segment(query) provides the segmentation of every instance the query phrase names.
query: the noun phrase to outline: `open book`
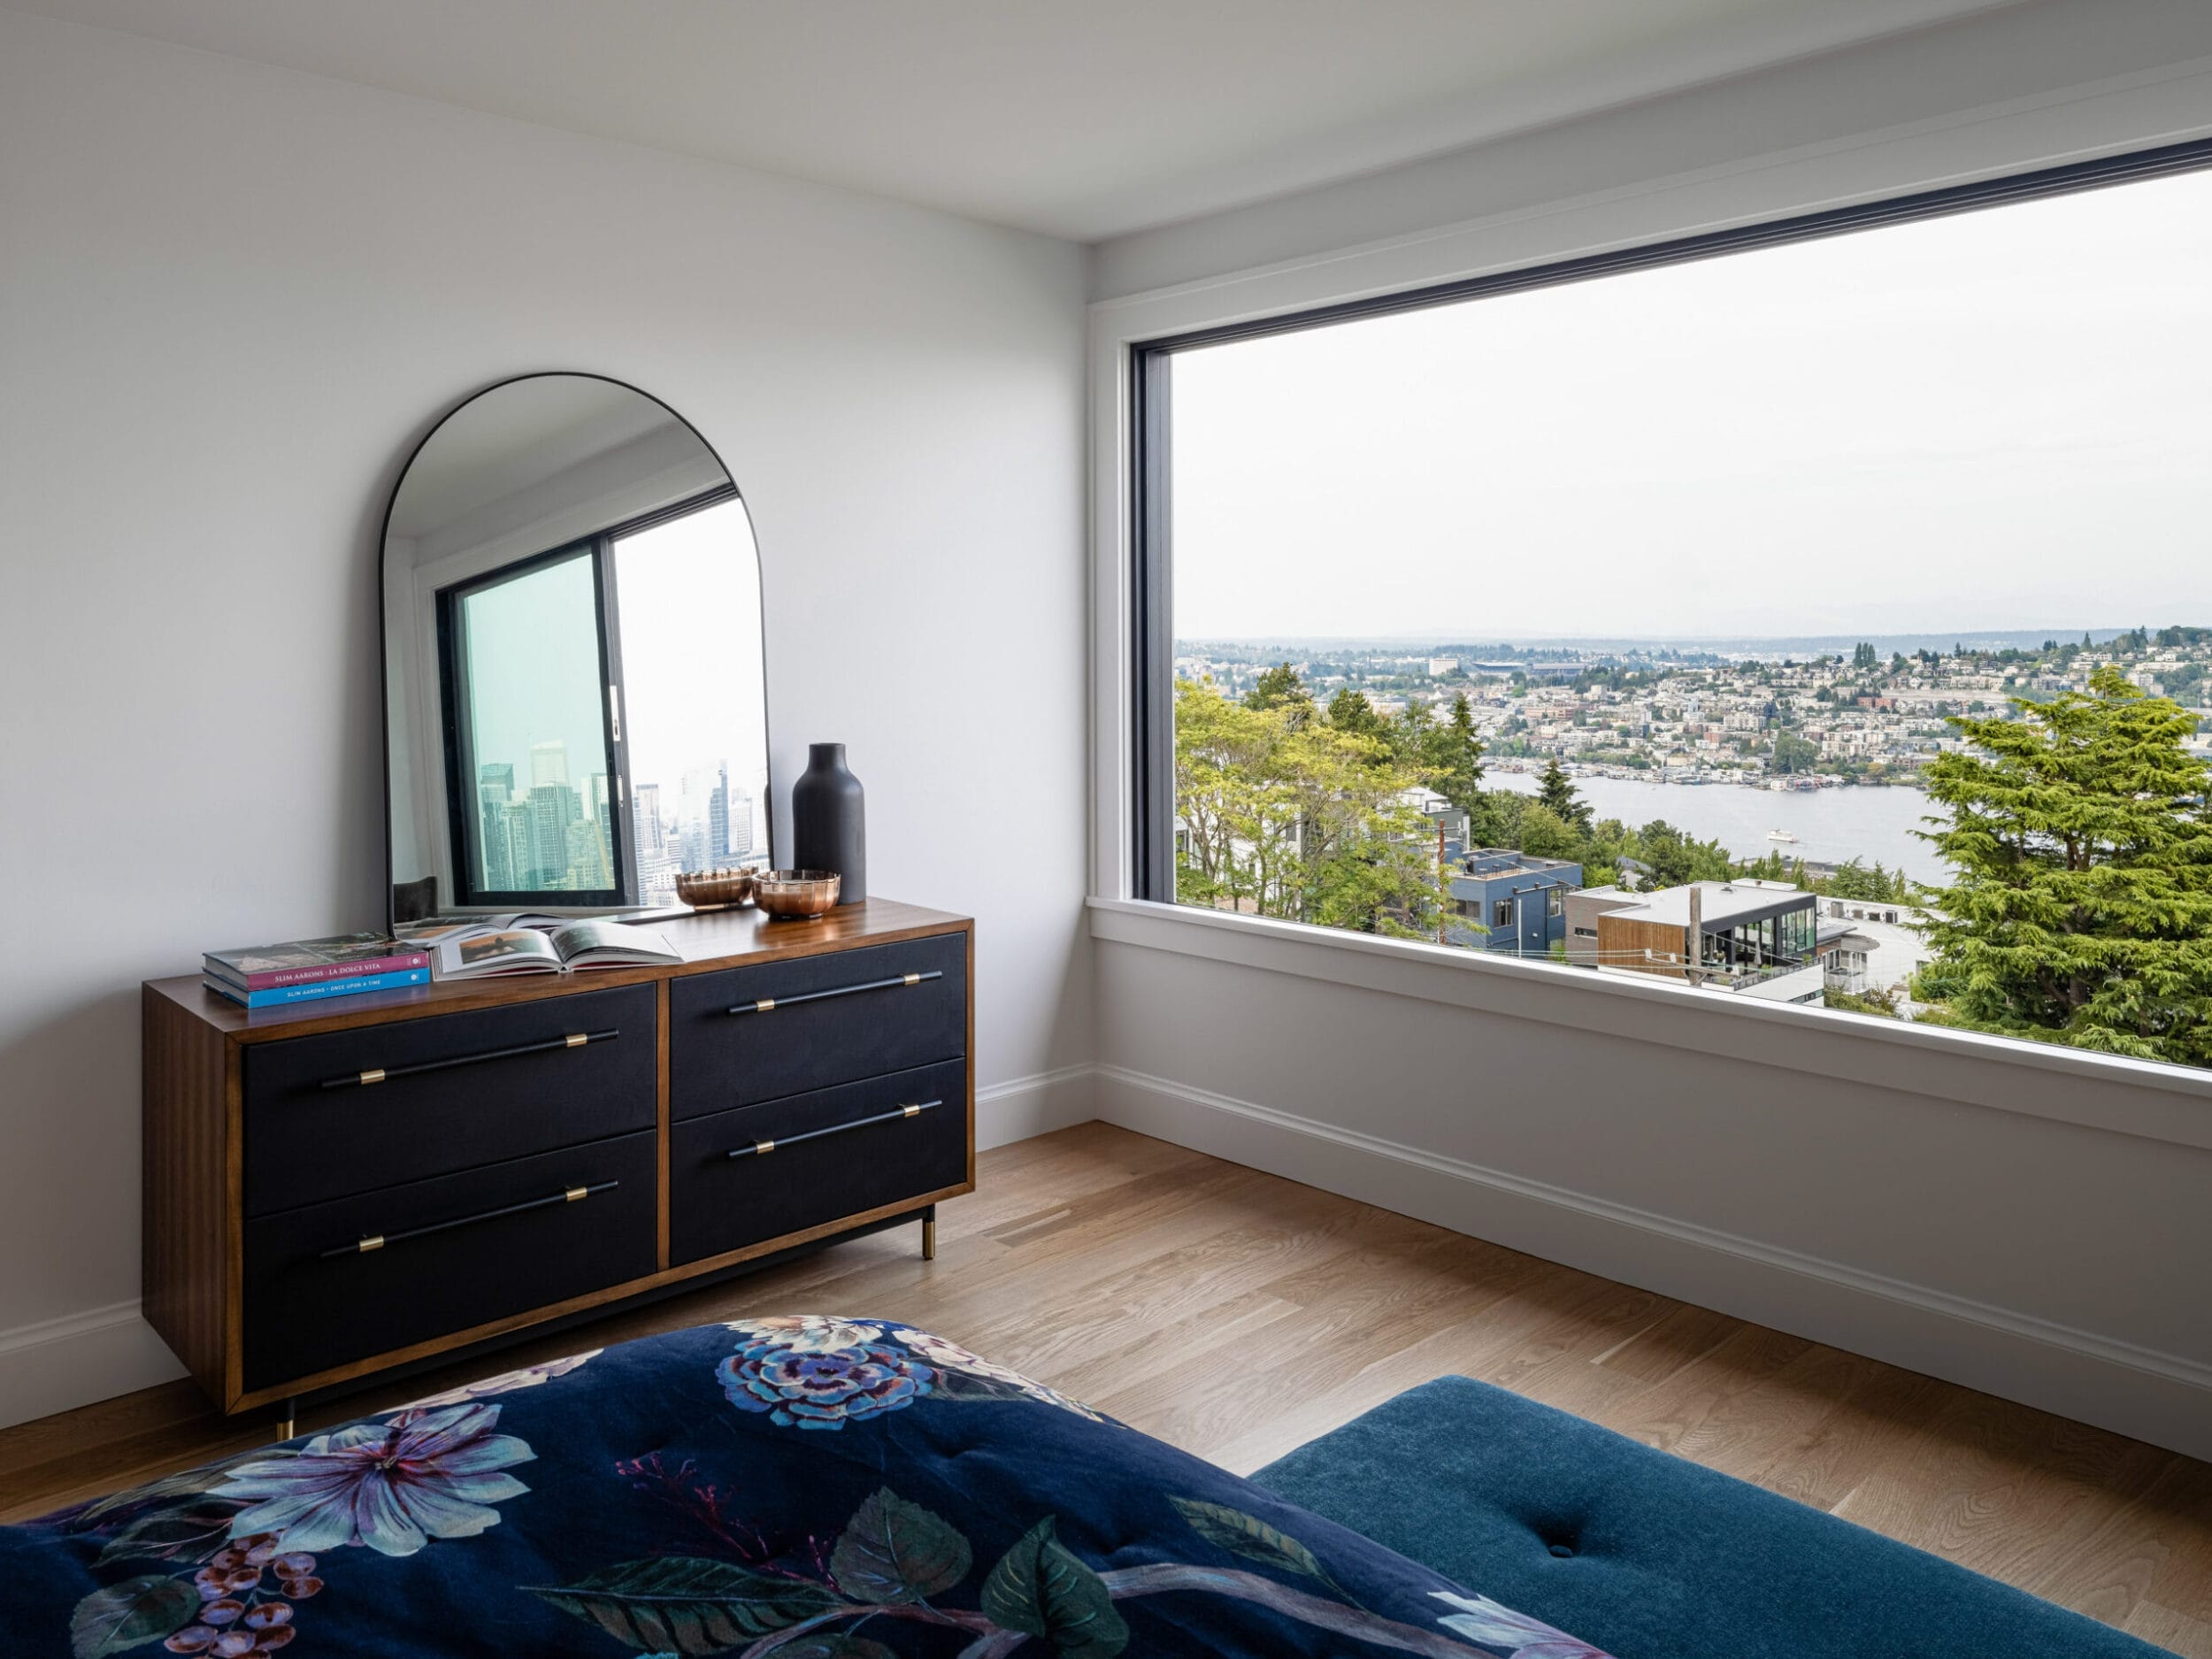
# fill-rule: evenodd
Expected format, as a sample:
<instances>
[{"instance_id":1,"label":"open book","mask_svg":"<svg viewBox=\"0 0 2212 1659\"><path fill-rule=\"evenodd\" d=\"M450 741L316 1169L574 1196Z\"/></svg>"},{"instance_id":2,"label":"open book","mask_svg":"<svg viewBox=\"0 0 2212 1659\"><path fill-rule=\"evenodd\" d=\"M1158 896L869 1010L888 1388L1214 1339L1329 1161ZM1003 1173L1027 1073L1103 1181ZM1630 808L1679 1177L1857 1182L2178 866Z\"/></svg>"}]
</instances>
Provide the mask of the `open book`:
<instances>
[{"instance_id":1,"label":"open book","mask_svg":"<svg viewBox=\"0 0 2212 1659\"><path fill-rule=\"evenodd\" d=\"M603 920L581 918L546 930L526 926L498 926L496 921L447 930L431 944L433 978L443 981L528 972L563 972L595 968L680 963L684 958L657 932Z\"/></svg>"}]
</instances>

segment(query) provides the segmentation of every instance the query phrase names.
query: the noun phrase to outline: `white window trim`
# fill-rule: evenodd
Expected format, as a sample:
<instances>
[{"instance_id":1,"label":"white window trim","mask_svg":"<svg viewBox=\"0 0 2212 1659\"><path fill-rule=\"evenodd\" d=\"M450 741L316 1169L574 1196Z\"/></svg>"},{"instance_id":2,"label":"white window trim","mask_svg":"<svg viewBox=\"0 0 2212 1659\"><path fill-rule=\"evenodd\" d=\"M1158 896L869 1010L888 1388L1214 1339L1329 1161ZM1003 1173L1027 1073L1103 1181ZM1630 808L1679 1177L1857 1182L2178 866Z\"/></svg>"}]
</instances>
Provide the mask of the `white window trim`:
<instances>
[{"instance_id":1,"label":"white window trim","mask_svg":"<svg viewBox=\"0 0 2212 1659\"><path fill-rule=\"evenodd\" d=\"M2097 1056L2063 1048L1757 1002L1559 965L1133 900L1131 835L1133 583L1129 419L1131 348L1136 342L2041 168L2212 134L2212 65L2199 63L1778 155L1328 254L1094 303L1090 326L1092 470L1092 763L1091 935L1102 941L1161 949L1669 1046L1732 1051L1755 1062L2212 1150L2212 1072Z\"/></svg>"}]
</instances>

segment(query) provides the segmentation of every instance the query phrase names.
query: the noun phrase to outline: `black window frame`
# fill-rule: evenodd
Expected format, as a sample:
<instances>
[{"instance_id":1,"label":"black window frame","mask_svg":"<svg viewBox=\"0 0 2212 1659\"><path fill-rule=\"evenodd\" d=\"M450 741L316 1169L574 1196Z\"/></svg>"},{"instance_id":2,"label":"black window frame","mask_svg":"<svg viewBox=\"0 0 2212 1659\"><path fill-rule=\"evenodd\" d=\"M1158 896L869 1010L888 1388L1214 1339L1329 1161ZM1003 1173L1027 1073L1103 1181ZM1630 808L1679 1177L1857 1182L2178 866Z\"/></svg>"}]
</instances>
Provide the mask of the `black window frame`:
<instances>
[{"instance_id":1,"label":"black window frame","mask_svg":"<svg viewBox=\"0 0 2212 1659\"><path fill-rule=\"evenodd\" d=\"M682 500L448 585L434 593L443 756L455 908L463 909L609 909L641 904L642 885L635 841L628 824L634 793L623 728L628 702L621 660L619 595L614 558L615 543L652 528L741 498L733 482L726 482ZM552 565L581 557L591 559L598 639L603 747L610 793L609 863L617 885L601 889L478 889L473 881L480 862L480 808L474 781L477 772L467 719L466 653L462 648L459 608L465 599Z\"/></svg>"},{"instance_id":2,"label":"black window frame","mask_svg":"<svg viewBox=\"0 0 2212 1659\"><path fill-rule=\"evenodd\" d=\"M1183 351L1827 238L2212 168L2212 138L2154 147L1647 244L1134 341L1127 346L1130 452L1126 481L1131 548L1129 656L1131 695L1131 891L1135 899L1175 902L1171 499L1171 364Z\"/></svg>"}]
</instances>

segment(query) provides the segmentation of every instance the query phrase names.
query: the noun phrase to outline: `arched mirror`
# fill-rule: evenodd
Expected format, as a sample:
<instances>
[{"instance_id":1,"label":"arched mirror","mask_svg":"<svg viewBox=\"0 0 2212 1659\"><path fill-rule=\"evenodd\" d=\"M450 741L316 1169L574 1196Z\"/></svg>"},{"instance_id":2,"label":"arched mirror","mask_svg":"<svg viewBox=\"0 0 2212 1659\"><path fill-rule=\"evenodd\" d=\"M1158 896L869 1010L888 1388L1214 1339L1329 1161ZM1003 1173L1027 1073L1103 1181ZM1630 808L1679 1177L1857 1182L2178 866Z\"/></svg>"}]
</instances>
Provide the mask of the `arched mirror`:
<instances>
[{"instance_id":1,"label":"arched mirror","mask_svg":"<svg viewBox=\"0 0 2212 1659\"><path fill-rule=\"evenodd\" d=\"M430 433L406 466L388 510L381 559L389 884L395 924L440 912L526 910L569 915L671 906L680 872L772 864L759 567L748 512L728 472L698 433L661 402L604 377L551 373L503 381L463 402Z\"/></svg>"}]
</instances>

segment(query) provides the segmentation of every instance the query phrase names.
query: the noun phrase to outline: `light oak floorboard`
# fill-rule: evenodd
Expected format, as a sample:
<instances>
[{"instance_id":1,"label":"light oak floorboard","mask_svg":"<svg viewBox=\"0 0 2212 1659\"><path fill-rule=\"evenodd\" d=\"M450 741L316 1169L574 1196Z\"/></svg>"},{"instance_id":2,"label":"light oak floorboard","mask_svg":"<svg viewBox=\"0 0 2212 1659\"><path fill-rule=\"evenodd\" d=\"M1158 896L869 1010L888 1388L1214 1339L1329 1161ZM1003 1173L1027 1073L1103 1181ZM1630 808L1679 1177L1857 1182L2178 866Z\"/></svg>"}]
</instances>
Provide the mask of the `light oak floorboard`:
<instances>
[{"instance_id":1,"label":"light oak floorboard","mask_svg":"<svg viewBox=\"0 0 2212 1659\"><path fill-rule=\"evenodd\" d=\"M1241 1473L1424 1380L1455 1372L1497 1384L1894 1537L2124 1628L2190 1659L2212 1659L2212 1466L1933 1379L1601 1279L1103 1125L1090 1124L983 1154L977 1194L941 1206L938 1259L924 1263L905 1227L309 1409L304 1432L511 1367L666 1329L771 1311L826 1311L895 1317L941 1333ZM0 1520L21 1519L255 1443L269 1433L267 1417L227 1421L211 1414L188 1384L172 1384L0 1432ZM1264 1400L1251 1392L1253 1356L1264 1355Z\"/></svg>"}]
</instances>

